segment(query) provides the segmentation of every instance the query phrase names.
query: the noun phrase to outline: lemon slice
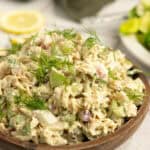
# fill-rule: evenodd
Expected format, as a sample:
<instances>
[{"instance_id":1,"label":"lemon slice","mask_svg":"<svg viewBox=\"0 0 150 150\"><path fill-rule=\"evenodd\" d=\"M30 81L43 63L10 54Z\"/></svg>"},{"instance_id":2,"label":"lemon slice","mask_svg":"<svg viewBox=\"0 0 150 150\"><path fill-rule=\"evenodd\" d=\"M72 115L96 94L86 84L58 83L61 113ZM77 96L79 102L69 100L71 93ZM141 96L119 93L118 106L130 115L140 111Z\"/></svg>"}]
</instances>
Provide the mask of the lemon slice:
<instances>
[{"instance_id":1,"label":"lemon slice","mask_svg":"<svg viewBox=\"0 0 150 150\"><path fill-rule=\"evenodd\" d=\"M41 29L41 28L44 24L44 18L39 12L33 11L15 11L17 12L13 12L3 16L1 19L1 29L7 32L15 34L23 34L32 33L37 31Z\"/></svg>"}]
</instances>

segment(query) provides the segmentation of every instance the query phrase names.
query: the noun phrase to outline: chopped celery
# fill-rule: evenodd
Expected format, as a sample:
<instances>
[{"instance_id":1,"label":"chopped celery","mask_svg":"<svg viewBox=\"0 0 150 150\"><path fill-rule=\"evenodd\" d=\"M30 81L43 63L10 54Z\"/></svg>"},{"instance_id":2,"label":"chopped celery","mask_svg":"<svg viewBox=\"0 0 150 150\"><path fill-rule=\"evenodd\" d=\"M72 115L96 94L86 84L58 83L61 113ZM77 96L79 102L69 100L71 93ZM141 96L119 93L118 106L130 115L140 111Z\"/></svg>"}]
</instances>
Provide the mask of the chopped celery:
<instances>
[{"instance_id":1,"label":"chopped celery","mask_svg":"<svg viewBox=\"0 0 150 150\"><path fill-rule=\"evenodd\" d=\"M125 115L125 111L123 106L119 106L116 100L113 100L111 103L110 109L111 107L111 112L117 117L124 117Z\"/></svg>"},{"instance_id":2,"label":"chopped celery","mask_svg":"<svg viewBox=\"0 0 150 150\"><path fill-rule=\"evenodd\" d=\"M73 97L74 96L75 96L81 93L81 92L83 88L82 84L78 83L73 83L71 87Z\"/></svg>"},{"instance_id":3,"label":"chopped celery","mask_svg":"<svg viewBox=\"0 0 150 150\"><path fill-rule=\"evenodd\" d=\"M50 73L50 85L53 87L55 87L68 84L69 83L69 79L68 78L64 76L64 74L59 72L55 69L53 68Z\"/></svg>"}]
</instances>

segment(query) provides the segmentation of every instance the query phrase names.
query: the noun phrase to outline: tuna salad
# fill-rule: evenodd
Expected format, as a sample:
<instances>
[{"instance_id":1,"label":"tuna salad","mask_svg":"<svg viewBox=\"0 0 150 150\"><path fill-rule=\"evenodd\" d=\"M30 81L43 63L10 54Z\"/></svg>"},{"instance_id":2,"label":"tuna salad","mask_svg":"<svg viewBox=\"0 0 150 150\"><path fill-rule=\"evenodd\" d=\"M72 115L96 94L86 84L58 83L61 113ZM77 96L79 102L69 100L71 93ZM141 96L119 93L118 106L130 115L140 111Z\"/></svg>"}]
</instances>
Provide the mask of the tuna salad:
<instances>
[{"instance_id":1,"label":"tuna salad","mask_svg":"<svg viewBox=\"0 0 150 150\"><path fill-rule=\"evenodd\" d=\"M96 139L114 132L124 124L129 119L136 116L140 105L142 105L144 93L144 85L140 79L140 78L133 79L130 74L133 74L132 65L119 50L113 50L103 45L95 34L90 34L87 38L79 33L71 29L64 29L66 30L43 31L32 36L26 39L24 43L20 44L13 44L11 48L9 48L7 55L0 57L0 132L8 134L22 141L31 141L36 144L43 143L51 145L59 145L74 144Z\"/></svg>"}]
</instances>

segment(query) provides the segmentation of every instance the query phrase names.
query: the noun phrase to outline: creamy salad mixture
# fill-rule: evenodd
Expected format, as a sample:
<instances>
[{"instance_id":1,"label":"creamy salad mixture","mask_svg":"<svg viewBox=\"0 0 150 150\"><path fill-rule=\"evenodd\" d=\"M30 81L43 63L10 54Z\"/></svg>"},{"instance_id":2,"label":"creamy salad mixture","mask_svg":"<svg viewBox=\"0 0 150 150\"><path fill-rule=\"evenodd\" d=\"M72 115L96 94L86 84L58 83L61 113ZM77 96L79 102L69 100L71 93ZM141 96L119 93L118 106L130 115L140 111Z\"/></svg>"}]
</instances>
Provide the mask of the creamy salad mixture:
<instances>
[{"instance_id":1,"label":"creamy salad mixture","mask_svg":"<svg viewBox=\"0 0 150 150\"><path fill-rule=\"evenodd\" d=\"M66 30L47 31L37 34L29 38L22 44L13 44L9 50L7 56L0 58L0 131L4 133L9 133L14 137L22 141L31 141L35 143L46 143L52 145L56 145L73 144L95 139L113 132L124 124L129 118L137 116L138 107L143 103L144 90L144 86L142 82L139 78L133 79L129 76L135 71L130 69L132 65L120 51L115 51L103 46L98 38L95 34L91 34L88 38L84 38L78 33L71 29L64 29Z\"/></svg>"}]
</instances>

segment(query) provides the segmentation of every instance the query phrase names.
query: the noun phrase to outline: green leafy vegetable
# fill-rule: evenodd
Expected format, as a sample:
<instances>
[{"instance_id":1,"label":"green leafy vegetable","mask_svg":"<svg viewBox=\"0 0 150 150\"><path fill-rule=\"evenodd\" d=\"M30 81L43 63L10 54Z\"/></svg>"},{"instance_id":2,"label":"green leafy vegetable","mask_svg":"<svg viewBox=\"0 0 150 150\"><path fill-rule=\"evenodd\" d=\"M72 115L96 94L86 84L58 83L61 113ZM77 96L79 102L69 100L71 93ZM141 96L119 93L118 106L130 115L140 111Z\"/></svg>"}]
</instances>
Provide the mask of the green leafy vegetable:
<instances>
[{"instance_id":1,"label":"green leafy vegetable","mask_svg":"<svg viewBox=\"0 0 150 150\"><path fill-rule=\"evenodd\" d=\"M141 32L137 32L139 33L136 33L136 37L139 42L144 45L144 42L145 34Z\"/></svg>"},{"instance_id":2,"label":"green leafy vegetable","mask_svg":"<svg viewBox=\"0 0 150 150\"><path fill-rule=\"evenodd\" d=\"M143 33L148 33L150 30L150 12L146 12L141 18L140 16L140 22L139 31L141 31Z\"/></svg>"},{"instance_id":3,"label":"green leafy vegetable","mask_svg":"<svg viewBox=\"0 0 150 150\"><path fill-rule=\"evenodd\" d=\"M146 8L144 9L150 9L150 0L141 0L142 5Z\"/></svg>"},{"instance_id":4,"label":"green leafy vegetable","mask_svg":"<svg viewBox=\"0 0 150 150\"><path fill-rule=\"evenodd\" d=\"M137 8L135 7L132 9L131 10L128 15L129 19L130 18L138 17L137 10Z\"/></svg>"},{"instance_id":5,"label":"green leafy vegetable","mask_svg":"<svg viewBox=\"0 0 150 150\"><path fill-rule=\"evenodd\" d=\"M146 35L145 33L144 40L144 44L147 49L150 50L150 33L149 31Z\"/></svg>"},{"instance_id":6,"label":"green leafy vegetable","mask_svg":"<svg viewBox=\"0 0 150 150\"><path fill-rule=\"evenodd\" d=\"M47 107L44 100L35 95L32 97L23 92L22 93L21 91L19 96L15 96L15 103L18 104L23 105L32 110L39 110L37 109L42 110L47 109Z\"/></svg>"}]
</instances>

